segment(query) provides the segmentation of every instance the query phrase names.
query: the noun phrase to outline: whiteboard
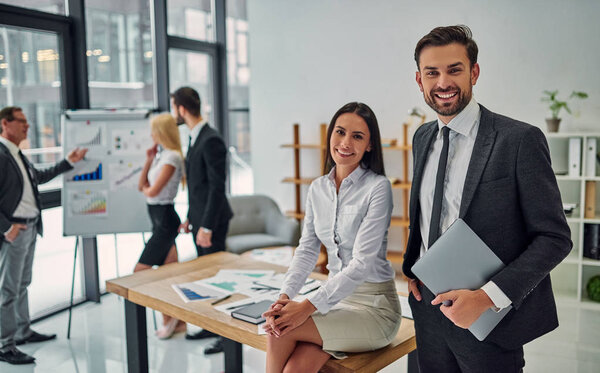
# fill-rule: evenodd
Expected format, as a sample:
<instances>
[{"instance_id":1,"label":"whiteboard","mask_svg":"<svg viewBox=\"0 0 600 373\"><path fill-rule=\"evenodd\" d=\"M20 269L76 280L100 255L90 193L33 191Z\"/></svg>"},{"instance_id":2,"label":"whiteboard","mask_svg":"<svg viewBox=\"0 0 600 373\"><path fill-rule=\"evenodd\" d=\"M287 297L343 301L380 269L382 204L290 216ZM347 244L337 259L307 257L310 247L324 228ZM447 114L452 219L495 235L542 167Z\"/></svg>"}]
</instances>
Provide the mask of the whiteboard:
<instances>
[{"instance_id":1,"label":"whiteboard","mask_svg":"<svg viewBox=\"0 0 600 373\"><path fill-rule=\"evenodd\" d=\"M84 159L76 163L74 169L63 174L62 202L63 206L63 235L93 236L101 234L142 232L151 231L151 222L148 215L145 197L138 189L138 182L146 157L146 150L153 144L150 135L149 114L148 110L73 110L64 112L62 116L62 131L63 147L66 153L76 147L84 147L89 149Z\"/></svg>"}]
</instances>

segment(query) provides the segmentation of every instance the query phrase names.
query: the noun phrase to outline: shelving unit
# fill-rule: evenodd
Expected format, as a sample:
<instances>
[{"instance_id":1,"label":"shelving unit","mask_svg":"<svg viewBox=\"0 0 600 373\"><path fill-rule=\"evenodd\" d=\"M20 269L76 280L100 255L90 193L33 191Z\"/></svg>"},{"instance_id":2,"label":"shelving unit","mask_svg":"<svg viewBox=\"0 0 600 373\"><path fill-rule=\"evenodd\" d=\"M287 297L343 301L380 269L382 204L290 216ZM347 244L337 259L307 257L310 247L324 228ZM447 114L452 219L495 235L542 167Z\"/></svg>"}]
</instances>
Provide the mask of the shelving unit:
<instances>
[{"instance_id":1,"label":"shelving unit","mask_svg":"<svg viewBox=\"0 0 600 373\"><path fill-rule=\"evenodd\" d=\"M595 260L584 257L584 224L600 224L600 175L597 159L590 159L586 151L587 138L595 138L597 146L596 152L600 151L600 133L568 133L546 133L550 149L551 157L563 203L573 203L578 205L571 214L566 217L571 230L571 238L573 242L573 249L566 259L553 270L551 274L555 295L563 301L570 301L577 302L589 308L600 309L600 303L591 301L587 296L587 292L585 288L589 278L600 273L600 260ZM569 170L569 142L571 138L579 139L581 145L580 172L575 175L563 174ZM585 216L586 194L589 183L595 183L595 203L593 204L594 214L593 218ZM594 174L586 175L586 166L590 160L594 165Z\"/></svg>"},{"instance_id":2,"label":"shelving unit","mask_svg":"<svg viewBox=\"0 0 600 373\"><path fill-rule=\"evenodd\" d=\"M408 237L408 231L409 221L408 216L409 198L411 183L409 176L409 157L411 153L412 147L408 142L408 132L409 124L403 123L403 143L399 145L387 146L383 146L383 151L400 151L403 164L403 175L399 178L395 178L399 181L392 184L392 188L401 190L401 199L403 208L401 216L393 216L390 223L390 227L398 227L402 229L403 241L398 246L402 247L402 250L388 250L388 259L395 263L402 263L405 248ZM295 196L295 209L291 211L286 211L286 215L293 217L301 221L305 215L301 205L301 186L310 184L316 177L302 177L300 169L300 158L302 149L307 149L320 150L321 153L319 169L321 175L324 172L327 153L326 145L327 141L326 136L326 124L320 124L320 144L302 144L300 141L299 124L294 124L293 129L293 143L281 145L281 147L294 150L294 177L285 177L281 182L294 184Z\"/></svg>"}]
</instances>

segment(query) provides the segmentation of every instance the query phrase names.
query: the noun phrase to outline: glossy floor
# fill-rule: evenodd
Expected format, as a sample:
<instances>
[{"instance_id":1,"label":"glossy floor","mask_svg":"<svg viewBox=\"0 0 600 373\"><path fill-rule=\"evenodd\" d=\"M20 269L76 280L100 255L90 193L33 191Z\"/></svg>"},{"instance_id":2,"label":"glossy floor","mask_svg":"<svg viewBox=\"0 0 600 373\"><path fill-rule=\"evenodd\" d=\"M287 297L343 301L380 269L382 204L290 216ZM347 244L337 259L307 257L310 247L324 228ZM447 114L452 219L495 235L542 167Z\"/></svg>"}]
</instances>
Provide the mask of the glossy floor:
<instances>
[{"instance_id":1,"label":"glossy floor","mask_svg":"<svg viewBox=\"0 0 600 373\"><path fill-rule=\"evenodd\" d=\"M21 366L13 366L0 362L0 373L48 372L67 373L114 373L127 372L124 330L124 308L122 300L113 294L103 296L100 304L89 303L78 307L73 312L71 339L66 339L68 314L64 312L35 324L34 328L42 333L58 333L57 341L21 346L23 351L36 357L36 364ZM553 332L525 346L526 372L578 372L585 373L600 372L600 310L586 309L576 305L559 303L559 314L561 326ZM152 315L149 311L148 316L150 372L181 373L187 372L202 373L222 372L224 367L222 354L205 356L202 349L213 340L195 341L184 340L182 333L167 341L158 340L153 334L154 329ZM263 352L244 346L244 372L250 373L264 372L265 356ZM406 372L406 361L403 359L383 370L383 372Z\"/></svg>"}]
</instances>

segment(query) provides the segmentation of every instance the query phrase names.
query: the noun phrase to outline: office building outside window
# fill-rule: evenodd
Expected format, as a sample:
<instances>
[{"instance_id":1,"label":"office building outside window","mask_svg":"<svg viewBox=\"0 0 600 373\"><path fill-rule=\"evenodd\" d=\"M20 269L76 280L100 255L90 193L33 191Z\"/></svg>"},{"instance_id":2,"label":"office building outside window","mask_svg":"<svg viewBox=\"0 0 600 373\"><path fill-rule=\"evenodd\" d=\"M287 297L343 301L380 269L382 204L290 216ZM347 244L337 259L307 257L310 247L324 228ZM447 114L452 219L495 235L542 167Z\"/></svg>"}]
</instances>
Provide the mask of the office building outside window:
<instances>
[{"instance_id":1,"label":"office building outside window","mask_svg":"<svg viewBox=\"0 0 600 373\"><path fill-rule=\"evenodd\" d=\"M249 37L249 27L247 19L246 0L227 0L227 7L226 30L227 36L227 53L229 116L230 175L231 194L253 194L253 175L251 165L249 116L249 91L250 75L248 35Z\"/></svg>"},{"instance_id":2,"label":"office building outside window","mask_svg":"<svg viewBox=\"0 0 600 373\"><path fill-rule=\"evenodd\" d=\"M18 106L22 108L29 122L30 126L28 137L20 146L35 164L45 164L55 162L60 152L61 141L60 116L62 105L60 86L61 80L59 65L58 39L57 35L49 32L32 31L13 27L0 27L0 107L9 106Z\"/></svg>"},{"instance_id":3,"label":"office building outside window","mask_svg":"<svg viewBox=\"0 0 600 373\"><path fill-rule=\"evenodd\" d=\"M154 108L154 100L152 66L153 54L151 32L150 4L149 0L116 1L96 0L85 0L88 73L91 108Z\"/></svg>"},{"instance_id":4,"label":"office building outside window","mask_svg":"<svg viewBox=\"0 0 600 373\"><path fill-rule=\"evenodd\" d=\"M209 42L215 42L215 24L214 15L212 7L212 0L167 0L167 32L169 35Z\"/></svg>"},{"instance_id":5,"label":"office building outside window","mask_svg":"<svg viewBox=\"0 0 600 373\"><path fill-rule=\"evenodd\" d=\"M63 15L67 14L66 13L66 0L17 0L19 1L11 0L0 0L0 3L32 9L45 12Z\"/></svg>"}]
</instances>

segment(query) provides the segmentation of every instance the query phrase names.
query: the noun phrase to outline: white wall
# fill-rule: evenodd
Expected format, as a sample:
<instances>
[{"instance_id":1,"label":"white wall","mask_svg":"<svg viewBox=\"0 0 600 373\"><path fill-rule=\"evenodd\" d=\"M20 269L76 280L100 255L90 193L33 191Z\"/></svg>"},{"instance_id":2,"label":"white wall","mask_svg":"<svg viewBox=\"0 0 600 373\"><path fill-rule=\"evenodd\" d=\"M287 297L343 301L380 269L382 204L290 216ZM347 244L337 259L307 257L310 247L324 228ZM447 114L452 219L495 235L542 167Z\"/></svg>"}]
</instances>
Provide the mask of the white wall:
<instances>
[{"instance_id":1,"label":"white wall","mask_svg":"<svg viewBox=\"0 0 600 373\"><path fill-rule=\"evenodd\" d=\"M481 76L474 90L476 100L491 110L543 127L547 112L540 98L544 89L559 89L566 97L573 89L589 92L591 98L571 106L581 113L578 117L564 116L563 130L586 126L600 133L600 123L595 119L600 117L600 77L597 68L600 58L600 2L595 0L576 1L542 0L529 1L519 0L488 1L478 0L447 1L353 0L249 0L250 52L252 71L250 95L252 166L254 170L255 192L271 195L285 209L294 209L293 185L280 183L283 177L293 175L293 152L289 149L280 149L280 144L292 142L292 123L301 123L301 141L318 143L318 124L329 121L334 112L346 102L358 100L369 104L378 116L383 138L401 138L401 124L410 108L417 106L427 110L429 119L434 114L425 104L414 80L416 68L413 57L415 43L435 26L463 23L470 26L480 50ZM315 150L304 150L302 156L303 174L316 176L319 161ZM400 160L391 153L386 153L386 168L390 177L398 173Z\"/></svg>"}]
</instances>

